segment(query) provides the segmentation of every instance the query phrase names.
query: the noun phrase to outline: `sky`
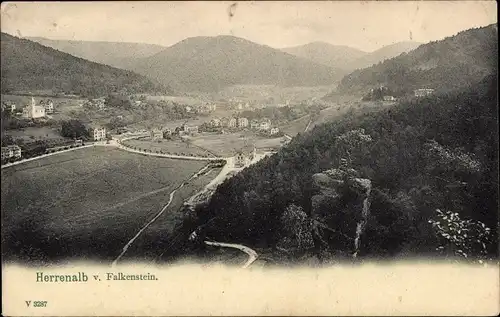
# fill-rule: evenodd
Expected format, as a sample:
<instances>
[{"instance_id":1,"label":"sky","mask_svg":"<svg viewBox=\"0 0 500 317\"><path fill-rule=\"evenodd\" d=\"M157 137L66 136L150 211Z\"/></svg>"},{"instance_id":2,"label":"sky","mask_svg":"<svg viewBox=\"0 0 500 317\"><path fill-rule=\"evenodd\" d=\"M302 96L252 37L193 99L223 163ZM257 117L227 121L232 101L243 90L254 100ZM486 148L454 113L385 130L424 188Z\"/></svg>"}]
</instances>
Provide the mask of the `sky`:
<instances>
[{"instance_id":1,"label":"sky","mask_svg":"<svg viewBox=\"0 0 500 317\"><path fill-rule=\"evenodd\" d=\"M283 1L247 2L166 2L125 1L115 2L3 2L1 6L1 31L21 37L41 37L55 39L150 43L170 46L188 37L201 36L233 35L276 48L300 45L315 41L321 41L337 45L344 45L367 51L371 51L393 43L410 40L424 43L454 35L460 31L497 22L496 1L307 1L287 2Z\"/></svg>"}]
</instances>

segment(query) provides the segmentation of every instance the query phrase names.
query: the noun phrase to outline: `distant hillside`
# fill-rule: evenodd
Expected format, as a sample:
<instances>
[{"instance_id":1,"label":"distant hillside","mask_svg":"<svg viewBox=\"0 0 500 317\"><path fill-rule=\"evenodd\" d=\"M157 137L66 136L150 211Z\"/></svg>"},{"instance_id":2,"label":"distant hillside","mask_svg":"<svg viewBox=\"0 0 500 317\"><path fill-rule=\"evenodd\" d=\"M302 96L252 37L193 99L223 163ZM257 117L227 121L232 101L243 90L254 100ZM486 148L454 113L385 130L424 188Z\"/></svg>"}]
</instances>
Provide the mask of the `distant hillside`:
<instances>
[{"instance_id":1,"label":"distant hillside","mask_svg":"<svg viewBox=\"0 0 500 317\"><path fill-rule=\"evenodd\" d=\"M189 38L174 45L153 56L139 60L130 69L134 71L180 90L195 91L218 91L225 87L238 84L274 84L284 86L311 86L332 84L342 76L340 71L288 54L276 49L231 36L218 36L214 37L199 37Z\"/></svg>"},{"instance_id":2,"label":"distant hillside","mask_svg":"<svg viewBox=\"0 0 500 317\"><path fill-rule=\"evenodd\" d=\"M346 46L334 45L322 42L313 42L304 45L280 49L283 51L290 54L311 60L311 61L331 67L351 70L351 64L368 53L362 51L357 49Z\"/></svg>"},{"instance_id":3,"label":"distant hillside","mask_svg":"<svg viewBox=\"0 0 500 317\"><path fill-rule=\"evenodd\" d=\"M410 52L388 60L368 68L356 71L344 77L338 87L338 93L366 93L369 89L383 85L394 91L404 94L418 88L433 88L439 90L448 90L467 86L470 82L475 82L489 74L496 74L498 62L497 25L494 24L490 26L463 31L452 37L422 45Z\"/></svg>"},{"instance_id":4,"label":"distant hillside","mask_svg":"<svg viewBox=\"0 0 500 317\"><path fill-rule=\"evenodd\" d=\"M373 52L366 52L346 46L334 45L322 42L314 42L304 45L281 49L283 51L299 57L305 58L314 62L336 68L340 68L346 72L351 72L357 69L368 67L383 61L397 56L403 53L408 52L418 47L422 43L412 42L401 42L385 46Z\"/></svg>"},{"instance_id":5,"label":"distant hillside","mask_svg":"<svg viewBox=\"0 0 500 317\"><path fill-rule=\"evenodd\" d=\"M91 61L119 68L126 68L130 59L143 58L151 56L165 49L165 47L159 45L139 43L109 42L87 41L59 40L54 40L37 37L28 37L27 39L38 43L72 55L78 57Z\"/></svg>"},{"instance_id":6,"label":"distant hillside","mask_svg":"<svg viewBox=\"0 0 500 317\"><path fill-rule=\"evenodd\" d=\"M87 96L99 96L114 92L124 91L133 93L146 92L158 92L169 93L170 89L135 73L92 62L67 54L28 40L1 33L1 92L41 90L50 90L57 92L75 93Z\"/></svg>"},{"instance_id":7,"label":"distant hillside","mask_svg":"<svg viewBox=\"0 0 500 317\"><path fill-rule=\"evenodd\" d=\"M396 57L403 53L406 53L415 49L421 45L421 43L409 41L407 42L400 42L385 46L375 51L366 54L362 56L355 60L347 66L352 70L366 68L390 58Z\"/></svg>"}]
</instances>

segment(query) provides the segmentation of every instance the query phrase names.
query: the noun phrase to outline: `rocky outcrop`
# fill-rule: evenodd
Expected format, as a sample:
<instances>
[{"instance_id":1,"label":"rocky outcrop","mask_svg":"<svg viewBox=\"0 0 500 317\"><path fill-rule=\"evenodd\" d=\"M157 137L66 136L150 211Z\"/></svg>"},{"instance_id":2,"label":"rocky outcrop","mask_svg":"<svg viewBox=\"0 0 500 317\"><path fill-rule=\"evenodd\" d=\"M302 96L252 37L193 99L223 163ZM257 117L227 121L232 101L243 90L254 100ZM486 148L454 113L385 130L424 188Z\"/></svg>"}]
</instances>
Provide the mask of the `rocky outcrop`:
<instances>
[{"instance_id":1,"label":"rocky outcrop","mask_svg":"<svg viewBox=\"0 0 500 317\"><path fill-rule=\"evenodd\" d=\"M326 248L328 251L337 255L355 256L359 253L360 243L369 213L371 186L371 180L359 177L358 173L352 169L343 168L327 170L313 175L313 185L317 193L311 197L311 218L313 219L315 236L317 251L324 252Z\"/></svg>"}]
</instances>

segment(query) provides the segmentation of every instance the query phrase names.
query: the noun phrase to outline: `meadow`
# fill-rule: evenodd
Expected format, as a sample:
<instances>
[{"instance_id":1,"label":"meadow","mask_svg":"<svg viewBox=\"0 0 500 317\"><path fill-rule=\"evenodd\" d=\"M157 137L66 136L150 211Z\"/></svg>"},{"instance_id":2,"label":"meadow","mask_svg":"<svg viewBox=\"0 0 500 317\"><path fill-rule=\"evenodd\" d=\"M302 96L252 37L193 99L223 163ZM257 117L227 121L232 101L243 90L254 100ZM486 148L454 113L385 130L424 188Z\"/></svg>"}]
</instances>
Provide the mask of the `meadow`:
<instances>
[{"instance_id":1,"label":"meadow","mask_svg":"<svg viewBox=\"0 0 500 317\"><path fill-rule=\"evenodd\" d=\"M111 261L121 252L121 248L139 231L142 226L155 216L168 201L170 192L188 179L205 165L205 162L172 160L141 155L104 147L96 147L59 154L2 170L1 206L2 214L2 249L4 260L41 263L53 262L70 259L86 259L98 261ZM197 192L217 174L211 174L195 184L184 196ZM165 213L178 209L183 201L175 200Z\"/></svg>"},{"instance_id":2,"label":"meadow","mask_svg":"<svg viewBox=\"0 0 500 317\"><path fill-rule=\"evenodd\" d=\"M207 151L194 145L189 142L185 142L180 140L169 140L165 139L157 140L152 140L148 137L145 138L122 141L124 145L129 147L151 151L155 152L158 151L165 153L176 155L188 155L208 157L214 156Z\"/></svg>"},{"instance_id":3,"label":"meadow","mask_svg":"<svg viewBox=\"0 0 500 317\"><path fill-rule=\"evenodd\" d=\"M172 255L177 253L187 239L191 232L179 229L184 226L186 209L175 208L164 213L141 234L134 242L121 259L121 262L133 261L139 258L143 260L154 261L165 261L170 259ZM185 201L198 192L214 178L217 176L222 168L213 168L203 175L191 181L177 191L172 201L172 205L181 206Z\"/></svg>"},{"instance_id":4,"label":"meadow","mask_svg":"<svg viewBox=\"0 0 500 317\"><path fill-rule=\"evenodd\" d=\"M211 134L205 133L191 138L191 142L195 145L205 149L208 149L215 154L226 157L235 155L235 153L247 144L254 144L257 149L268 149L272 148L277 149L281 146L281 141L284 137L274 138L268 138L257 136L253 132L248 131L244 132L223 134Z\"/></svg>"}]
</instances>

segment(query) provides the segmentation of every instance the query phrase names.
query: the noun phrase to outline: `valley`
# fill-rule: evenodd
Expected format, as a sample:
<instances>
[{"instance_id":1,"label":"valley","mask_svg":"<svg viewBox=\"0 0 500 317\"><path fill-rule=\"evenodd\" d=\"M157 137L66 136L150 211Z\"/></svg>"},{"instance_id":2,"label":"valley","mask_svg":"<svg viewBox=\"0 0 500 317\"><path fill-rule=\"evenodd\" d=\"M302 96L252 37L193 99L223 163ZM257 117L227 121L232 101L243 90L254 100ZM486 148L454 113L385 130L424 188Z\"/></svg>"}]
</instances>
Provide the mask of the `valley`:
<instances>
[{"instance_id":1,"label":"valley","mask_svg":"<svg viewBox=\"0 0 500 317\"><path fill-rule=\"evenodd\" d=\"M489 233L496 233L494 214L495 139L490 132L496 129L492 86L496 81L496 24L464 31L438 41L427 43L401 41L370 52L321 42L278 49L231 35L189 37L170 46L134 43L50 40L37 37L20 38L2 33L2 90L2 221L2 241L8 261L46 263L83 259L116 264L140 261L163 263L189 258L194 261L218 261L242 266L296 263L336 263L374 258L408 258L426 255L490 259L495 253ZM477 235L479 246L469 239L446 241L450 233L438 225L445 215L441 210L457 211L457 226L484 226Z\"/></svg>"}]
</instances>

